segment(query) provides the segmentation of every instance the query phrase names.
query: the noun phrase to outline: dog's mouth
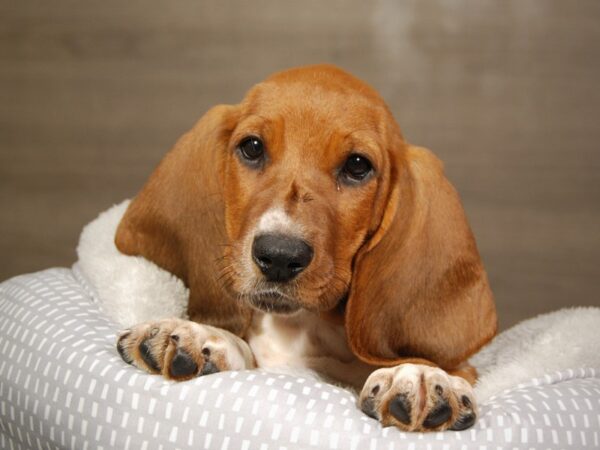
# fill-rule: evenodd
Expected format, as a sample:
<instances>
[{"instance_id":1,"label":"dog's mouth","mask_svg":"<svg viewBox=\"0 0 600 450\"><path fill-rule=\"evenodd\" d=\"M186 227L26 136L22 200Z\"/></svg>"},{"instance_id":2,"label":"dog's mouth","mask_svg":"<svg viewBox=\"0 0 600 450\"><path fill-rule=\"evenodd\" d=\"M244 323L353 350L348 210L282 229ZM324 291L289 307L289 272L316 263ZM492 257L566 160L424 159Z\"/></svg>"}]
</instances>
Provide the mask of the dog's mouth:
<instances>
[{"instance_id":1,"label":"dog's mouth","mask_svg":"<svg viewBox=\"0 0 600 450\"><path fill-rule=\"evenodd\" d=\"M247 296L247 300L252 307L262 312L280 314L291 314L297 312L301 307L296 300L276 290L267 290L253 293Z\"/></svg>"}]
</instances>

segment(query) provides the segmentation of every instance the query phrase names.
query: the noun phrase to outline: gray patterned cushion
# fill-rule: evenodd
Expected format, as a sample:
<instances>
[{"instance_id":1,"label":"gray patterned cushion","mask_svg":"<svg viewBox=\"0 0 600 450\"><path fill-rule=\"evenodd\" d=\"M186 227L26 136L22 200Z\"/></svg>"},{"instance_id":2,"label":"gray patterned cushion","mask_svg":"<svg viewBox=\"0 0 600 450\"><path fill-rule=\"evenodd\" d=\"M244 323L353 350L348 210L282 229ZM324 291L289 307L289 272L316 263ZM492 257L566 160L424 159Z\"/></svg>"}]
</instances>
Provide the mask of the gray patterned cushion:
<instances>
[{"instance_id":1,"label":"gray patterned cushion","mask_svg":"<svg viewBox=\"0 0 600 450\"><path fill-rule=\"evenodd\" d=\"M90 292L68 269L52 269L3 282L0 286L0 448L154 449L159 448L269 449L298 448L370 449L428 448L433 449L475 448L600 448L600 370L579 367L533 379L488 398L481 405L481 418L474 427L463 432L422 433L404 433L392 428L383 428L356 409L354 393L307 377L301 378L258 370L220 373L181 383L169 382L126 365L118 356L114 345L117 326L101 313Z\"/></svg>"}]
</instances>

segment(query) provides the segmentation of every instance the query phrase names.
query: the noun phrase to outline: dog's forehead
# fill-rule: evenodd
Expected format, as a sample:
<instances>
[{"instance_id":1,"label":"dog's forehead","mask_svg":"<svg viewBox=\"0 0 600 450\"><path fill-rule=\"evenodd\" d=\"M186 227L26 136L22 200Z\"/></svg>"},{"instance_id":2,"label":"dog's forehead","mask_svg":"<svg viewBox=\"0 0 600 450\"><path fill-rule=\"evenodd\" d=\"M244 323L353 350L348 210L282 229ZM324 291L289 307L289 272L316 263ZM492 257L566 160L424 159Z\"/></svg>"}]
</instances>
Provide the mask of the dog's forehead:
<instances>
[{"instance_id":1,"label":"dog's forehead","mask_svg":"<svg viewBox=\"0 0 600 450\"><path fill-rule=\"evenodd\" d=\"M375 125L384 118L388 109L378 93L368 85L356 77L333 66L319 65L287 70L273 75L249 91L243 103L248 113L268 117L296 117L303 122L314 121L321 122L328 121L351 127L359 125L365 128L370 125L364 121L370 121Z\"/></svg>"},{"instance_id":2,"label":"dog's forehead","mask_svg":"<svg viewBox=\"0 0 600 450\"><path fill-rule=\"evenodd\" d=\"M330 65L315 65L295 68L276 73L267 78L263 84L282 87L288 89L294 86L299 86L310 89L310 87L323 89L331 93L355 94L370 98L372 102L383 103L378 93L366 83L353 75L337 67Z\"/></svg>"}]
</instances>

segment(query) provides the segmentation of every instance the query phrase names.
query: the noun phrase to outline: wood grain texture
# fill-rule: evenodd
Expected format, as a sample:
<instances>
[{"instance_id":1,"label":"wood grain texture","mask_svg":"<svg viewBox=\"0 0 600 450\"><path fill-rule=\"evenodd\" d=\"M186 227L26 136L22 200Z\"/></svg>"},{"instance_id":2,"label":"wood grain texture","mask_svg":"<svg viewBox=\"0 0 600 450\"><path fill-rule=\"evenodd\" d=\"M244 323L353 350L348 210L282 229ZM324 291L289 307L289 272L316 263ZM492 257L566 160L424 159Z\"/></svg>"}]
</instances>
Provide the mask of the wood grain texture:
<instances>
[{"instance_id":1,"label":"wood grain texture","mask_svg":"<svg viewBox=\"0 0 600 450\"><path fill-rule=\"evenodd\" d=\"M250 86L275 70L317 62L334 62L368 81L384 95L410 141L432 148L445 162L448 175L460 191L490 277L503 328L532 315L570 305L600 305L597 291L600 278L600 88L600 2L548 0L492 2L442 1L307 1L284 5L275 1L89 1L54 1L1 2L0 14L0 279L52 266L72 264L80 228L112 204L134 195L163 154L185 130L214 103L236 103Z\"/></svg>"}]
</instances>

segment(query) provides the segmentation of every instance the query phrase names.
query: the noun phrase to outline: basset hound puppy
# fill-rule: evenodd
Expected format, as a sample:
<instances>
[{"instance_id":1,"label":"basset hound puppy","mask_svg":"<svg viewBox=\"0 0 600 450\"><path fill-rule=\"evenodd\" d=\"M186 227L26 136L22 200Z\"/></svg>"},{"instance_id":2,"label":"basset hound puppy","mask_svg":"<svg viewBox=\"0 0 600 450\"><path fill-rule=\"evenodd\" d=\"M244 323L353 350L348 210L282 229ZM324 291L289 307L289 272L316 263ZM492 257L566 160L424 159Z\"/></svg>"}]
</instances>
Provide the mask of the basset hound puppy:
<instances>
[{"instance_id":1,"label":"basset hound puppy","mask_svg":"<svg viewBox=\"0 0 600 450\"><path fill-rule=\"evenodd\" d=\"M138 325L120 334L116 347L124 360L144 370L178 381L221 371L280 366L312 369L325 379L358 388L360 409L386 426L394 425L402 430L462 430L476 421L477 409L472 387L477 373L465 361L495 335L497 323L493 296L472 234L456 191L444 176L442 164L429 150L406 143L387 105L370 86L334 66L318 65L279 72L252 88L239 105L219 105L208 111L165 157L128 208L114 237L118 249L126 255L141 255L182 279L189 288L189 320L167 319Z\"/></svg>"}]
</instances>

